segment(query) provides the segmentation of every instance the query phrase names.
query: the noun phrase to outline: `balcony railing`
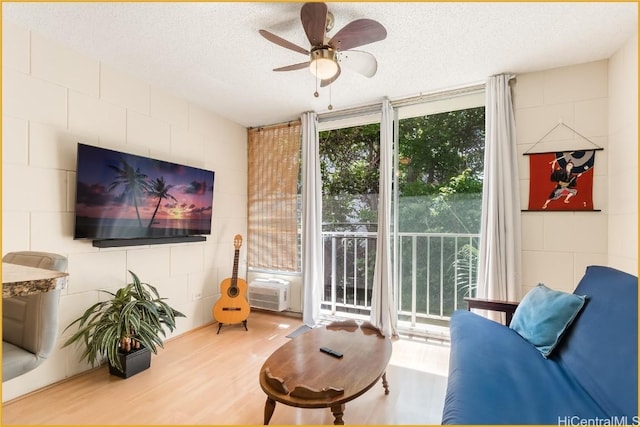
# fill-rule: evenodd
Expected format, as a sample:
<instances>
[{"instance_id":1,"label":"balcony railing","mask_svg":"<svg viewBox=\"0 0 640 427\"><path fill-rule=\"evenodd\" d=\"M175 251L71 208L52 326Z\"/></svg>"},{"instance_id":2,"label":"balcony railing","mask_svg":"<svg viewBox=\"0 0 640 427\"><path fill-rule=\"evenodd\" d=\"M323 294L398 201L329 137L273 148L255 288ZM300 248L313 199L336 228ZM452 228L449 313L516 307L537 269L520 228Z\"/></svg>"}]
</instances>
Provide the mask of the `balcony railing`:
<instances>
[{"instance_id":1,"label":"balcony railing","mask_svg":"<svg viewBox=\"0 0 640 427\"><path fill-rule=\"evenodd\" d=\"M405 328L418 331L431 325L448 326L451 315L455 309L464 307L464 296L475 296L475 290L479 234L422 233L398 233L395 290L399 325ZM347 313L366 316L370 315L376 248L376 232L323 232L324 252L324 290L322 300L322 308L335 315Z\"/></svg>"}]
</instances>

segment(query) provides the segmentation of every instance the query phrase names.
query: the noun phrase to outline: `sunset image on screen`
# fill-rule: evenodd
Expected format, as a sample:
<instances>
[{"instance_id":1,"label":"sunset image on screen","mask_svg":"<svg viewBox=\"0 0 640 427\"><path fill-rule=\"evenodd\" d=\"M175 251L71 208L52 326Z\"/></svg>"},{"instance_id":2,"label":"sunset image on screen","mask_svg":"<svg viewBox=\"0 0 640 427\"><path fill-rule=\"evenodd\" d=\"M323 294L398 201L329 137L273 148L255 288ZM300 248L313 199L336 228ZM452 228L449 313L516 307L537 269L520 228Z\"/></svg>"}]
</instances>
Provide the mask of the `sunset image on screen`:
<instances>
[{"instance_id":1,"label":"sunset image on screen","mask_svg":"<svg viewBox=\"0 0 640 427\"><path fill-rule=\"evenodd\" d=\"M140 156L79 144L76 198L76 238L113 238L178 236L210 233L213 207L214 172Z\"/></svg>"}]
</instances>

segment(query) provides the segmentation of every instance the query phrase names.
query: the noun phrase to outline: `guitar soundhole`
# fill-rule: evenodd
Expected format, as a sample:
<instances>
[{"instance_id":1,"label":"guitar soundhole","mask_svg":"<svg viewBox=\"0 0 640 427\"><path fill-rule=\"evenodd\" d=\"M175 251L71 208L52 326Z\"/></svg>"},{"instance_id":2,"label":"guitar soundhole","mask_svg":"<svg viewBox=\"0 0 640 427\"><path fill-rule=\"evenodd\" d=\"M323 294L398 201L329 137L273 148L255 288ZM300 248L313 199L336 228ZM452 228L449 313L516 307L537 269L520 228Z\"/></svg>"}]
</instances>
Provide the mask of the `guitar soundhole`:
<instances>
[{"instance_id":1,"label":"guitar soundhole","mask_svg":"<svg viewBox=\"0 0 640 427\"><path fill-rule=\"evenodd\" d=\"M239 289L236 287L230 287L227 293L229 297L233 298L237 297L239 293Z\"/></svg>"}]
</instances>

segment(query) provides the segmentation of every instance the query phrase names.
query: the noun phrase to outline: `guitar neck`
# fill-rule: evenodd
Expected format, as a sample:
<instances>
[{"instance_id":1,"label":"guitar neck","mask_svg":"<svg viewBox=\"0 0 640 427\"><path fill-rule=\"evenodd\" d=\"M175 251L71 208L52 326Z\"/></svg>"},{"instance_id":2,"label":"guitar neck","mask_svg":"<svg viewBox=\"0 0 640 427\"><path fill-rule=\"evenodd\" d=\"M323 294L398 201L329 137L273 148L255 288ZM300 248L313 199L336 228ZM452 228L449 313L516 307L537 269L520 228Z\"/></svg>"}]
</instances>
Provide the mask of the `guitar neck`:
<instances>
[{"instance_id":1,"label":"guitar neck","mask_svg":"<svg viewBox=\"0 0 640 427\"><path fill-rule=\"evenodd\" d=\"M232 271L231 285L232 287L236 287L237 285L238 271L239 258L239 254L240 250L236 248L234 256L233 273Z\"/></svg>"}]
</instances>

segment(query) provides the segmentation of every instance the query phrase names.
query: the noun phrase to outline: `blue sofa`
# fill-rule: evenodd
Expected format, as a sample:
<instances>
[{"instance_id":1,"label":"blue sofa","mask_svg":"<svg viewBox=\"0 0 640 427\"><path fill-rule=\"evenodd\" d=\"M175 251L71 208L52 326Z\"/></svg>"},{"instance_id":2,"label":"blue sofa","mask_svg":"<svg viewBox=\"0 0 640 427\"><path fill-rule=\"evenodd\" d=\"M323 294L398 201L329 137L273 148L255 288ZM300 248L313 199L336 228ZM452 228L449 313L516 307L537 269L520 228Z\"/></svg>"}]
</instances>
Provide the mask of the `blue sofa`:
<instances>
[{"instance_id":1,"label":"blue sofa","mask_svg":"<svg viewBox=\"0 0 640 427\"><path fill-rule=\"evenodd\" d=\"M536 424L555 425L638 424L638 342L638 277L607 267L590 266L573 294L587 296L586 304L570 326L549 358L544 358L535 347L510 328L468 311L457 310L451 318L451 351L448 384L442 420L442 424Z\"/></svg>"}]
</instances>

